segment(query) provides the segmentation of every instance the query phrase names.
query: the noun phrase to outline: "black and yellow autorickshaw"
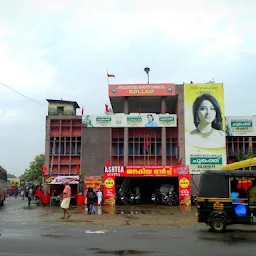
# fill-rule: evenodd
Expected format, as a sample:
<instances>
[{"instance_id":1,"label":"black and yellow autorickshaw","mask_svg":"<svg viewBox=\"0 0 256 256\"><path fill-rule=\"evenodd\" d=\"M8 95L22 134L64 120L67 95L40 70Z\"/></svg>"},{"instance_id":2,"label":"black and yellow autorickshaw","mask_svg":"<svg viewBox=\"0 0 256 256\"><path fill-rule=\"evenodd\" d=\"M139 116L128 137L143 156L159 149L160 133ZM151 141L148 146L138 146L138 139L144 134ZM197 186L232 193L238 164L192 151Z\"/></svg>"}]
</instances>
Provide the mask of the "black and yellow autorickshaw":
<instances>
[{"instance_id":1,"label":"black and yellow autorickshaw","mask_svg":"<svg viewBox=\"0 0 256 256\"><path fill-rule=\"evenodd\" d=\"M205 223L210 226L211 230L217 232L225 232L227 225L238 224L256 224L256 171L234 170L236 171L207 171L201 176L197 201L197 214L198 222Z\"/></svg>"}]
</instances>

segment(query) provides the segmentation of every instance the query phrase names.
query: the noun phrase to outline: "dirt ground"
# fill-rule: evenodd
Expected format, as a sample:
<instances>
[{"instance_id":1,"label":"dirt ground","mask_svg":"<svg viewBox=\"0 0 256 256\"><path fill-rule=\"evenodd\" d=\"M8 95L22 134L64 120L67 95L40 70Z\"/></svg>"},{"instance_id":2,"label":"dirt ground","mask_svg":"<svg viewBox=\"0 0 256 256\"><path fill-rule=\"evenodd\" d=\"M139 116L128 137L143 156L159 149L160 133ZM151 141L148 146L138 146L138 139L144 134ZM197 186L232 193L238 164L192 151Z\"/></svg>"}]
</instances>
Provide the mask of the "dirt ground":
<instances>
[{"instance_id":1,"label":"dirt ground","mask_svg":"<svg viewBox=\"0 0 256 256\"><path fill-rule=\"evenodd\" d=\"M171 226L180 227L193 226L197 224L196 213L196 207L191 207L183 208L171 206L172 207L152 206L138 206L136 207L130 206L126 207L108 207L110 208L101 207L96 208L96 215L88 215L85 211L84 207L72 208L70 211L72 215L70 219L64 220L59 220L62 215L62 211L57 207L51 208L47 207L43 207L40 211L40 213L42 220L52 220L65 222L70 223L76 223L78 222L102 226L119 226L123 225L138 226Z\"/></svg>"}]
</instances>

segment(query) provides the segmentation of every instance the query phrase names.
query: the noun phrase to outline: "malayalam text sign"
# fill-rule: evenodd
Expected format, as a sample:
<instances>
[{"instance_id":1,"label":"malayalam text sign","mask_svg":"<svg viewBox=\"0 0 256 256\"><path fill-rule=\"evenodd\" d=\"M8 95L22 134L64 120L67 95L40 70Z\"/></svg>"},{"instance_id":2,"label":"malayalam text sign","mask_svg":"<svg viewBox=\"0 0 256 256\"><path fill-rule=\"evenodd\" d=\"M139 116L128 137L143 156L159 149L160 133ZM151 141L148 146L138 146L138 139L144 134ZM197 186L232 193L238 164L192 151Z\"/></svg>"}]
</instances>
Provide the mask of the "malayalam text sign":
<instances>
[{"instance_id":1,"label":"malayalam text sign","mask_svg":"<svg viewBox=\"0 0 256 256\"><path fill-rule=\"evenodd\" d=\"M160 83L158 84L109 84L109 97L132 96L174 96L175 94L175 84L173 83Z\"/></svg>"}]
</instances>

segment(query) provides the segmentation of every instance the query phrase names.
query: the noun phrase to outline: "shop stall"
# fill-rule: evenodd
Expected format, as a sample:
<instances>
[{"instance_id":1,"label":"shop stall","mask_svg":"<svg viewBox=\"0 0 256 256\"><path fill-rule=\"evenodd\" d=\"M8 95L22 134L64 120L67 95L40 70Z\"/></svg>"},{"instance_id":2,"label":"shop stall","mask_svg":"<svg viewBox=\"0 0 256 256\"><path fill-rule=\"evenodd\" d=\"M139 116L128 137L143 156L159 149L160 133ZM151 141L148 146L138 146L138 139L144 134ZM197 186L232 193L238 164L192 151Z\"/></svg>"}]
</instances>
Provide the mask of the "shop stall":
<instances>
[{"instance_id":1,"label":"shop stall","mask_svg":"<svg viewBox=\"0 0 256 256\"><path fill-rule=\"evenodd\" d=\"M49 204L51 205L56 204L58 196L62 194L64 187L64 183L68 181L71 188L71 204L73 205L77 205L78 196L79 182L79 176L74 175L74 176L68 175L70 176L45 175L47 176L44 176L44 185L48 187L44 190L48 192L43 194L43 204Z\"/></svg>"},{"instance_id":2,"label":"shop stall","mask_svg":"<svg viewBox=\"0 0 256 256\"><path fill-rule=\"evenodd\" d=\"M190 178L189 167L187 166L105 166L104 171L104 204L107 206L111 206L115 205L116 201L116 192L120 189L125 186L129 187L129 183L135 181L139 186L145 184L143 189L147 191L153 188L153 184L160 184L159 181L160 179L162 183L171 182L177 187L179 198L179 206L191 206ZM122 179L122 184L117 182Z\"/></svg>"}]
</instances>

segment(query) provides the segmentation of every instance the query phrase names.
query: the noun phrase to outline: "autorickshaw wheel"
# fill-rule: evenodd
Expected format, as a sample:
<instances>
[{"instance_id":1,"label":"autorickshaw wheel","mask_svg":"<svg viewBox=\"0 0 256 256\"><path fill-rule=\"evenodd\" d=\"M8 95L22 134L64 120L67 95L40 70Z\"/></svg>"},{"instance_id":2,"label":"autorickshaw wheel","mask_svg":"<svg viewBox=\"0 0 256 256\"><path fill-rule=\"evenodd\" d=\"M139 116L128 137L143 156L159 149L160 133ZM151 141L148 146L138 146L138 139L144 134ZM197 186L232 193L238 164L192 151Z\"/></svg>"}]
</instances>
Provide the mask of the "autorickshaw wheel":
<instances>
[{"instance_id":1,"label":"autorickshaw wheel","mask_svg":"<svg viewBox=\"0 0 256 256\"><path fill-rule=\"evenodd\" d=\"M227 224L225 220L222 218L215 218L211 221L210 225L211 229L215 232L221 233L225 231L226 229Z\"/></svg>"}]
</instances>

